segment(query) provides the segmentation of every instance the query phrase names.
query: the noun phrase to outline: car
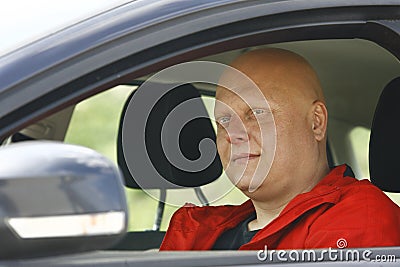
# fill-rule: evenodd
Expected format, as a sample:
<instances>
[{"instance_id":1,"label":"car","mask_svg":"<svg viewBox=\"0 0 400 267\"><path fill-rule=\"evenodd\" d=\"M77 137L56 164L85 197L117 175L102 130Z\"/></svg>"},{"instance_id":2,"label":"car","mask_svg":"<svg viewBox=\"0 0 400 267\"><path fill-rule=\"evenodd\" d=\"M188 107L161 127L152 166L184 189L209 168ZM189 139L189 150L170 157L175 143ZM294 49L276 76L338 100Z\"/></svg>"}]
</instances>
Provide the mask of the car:
<instances>
[{"instance_id":1,"label":"car","mask_svg":"<svg viewBox=\"0 0 400 267\"><path fill-rule=\"evenodd\" d=\"M218 70L237 56L259 47L275 47L287 49L303 56L314 66L321 80L329 111L328 140L328 159L331 166L346 163L352 166L356 178L368 178L384 191L399 205L400 186L397 177L397 152L400 147L397 122L400 113L396 88L400 74L400 2L395 0L312 1L308 0L269 1L211 0L190 1L180 0L137 0L89 5L74 17L54 17L54 25L26 25L35 35L21 34L0 47L0 153L1 215L2 248L0 265L12 266L231 266L265 264L299 266L305 263L316 266L340 265L350 260L352 265L395 266L400 260L400 247L350 249L351 258L341 250L334 257L316 249L314 258L301 258L298 251L285 260L270 251L157 252L172 213L187 201L200 205L237 204L246 199L226 179L217 156L203 139L214 140L212 113ZM183 156L193 161L209 154L214 155L205 169L192 173L181 170L174 165L180 158L168 158L160 138L176 137L178 128L187 124L189 128L180 141ZM179 105L193 99L189 109L200 122L191 124L183 112L184 125L177 125L168 117ZM171 124L164 137L161 130L166 122ZM51 10L35 10L37 17ZM171 152L176 148L171 138ZM36 33L37 27L46 29Z\"/></svg>"}]
</instances>

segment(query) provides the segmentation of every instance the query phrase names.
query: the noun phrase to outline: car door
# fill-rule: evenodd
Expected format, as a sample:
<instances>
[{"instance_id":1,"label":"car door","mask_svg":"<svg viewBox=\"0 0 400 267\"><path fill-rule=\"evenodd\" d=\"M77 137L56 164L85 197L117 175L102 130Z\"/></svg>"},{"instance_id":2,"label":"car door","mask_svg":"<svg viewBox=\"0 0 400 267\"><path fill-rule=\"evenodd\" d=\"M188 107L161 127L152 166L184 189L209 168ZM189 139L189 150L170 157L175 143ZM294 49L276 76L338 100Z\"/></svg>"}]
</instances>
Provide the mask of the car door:
<instances>
[{"instance_id":1,"label":"car door","mask_svg":"<svg viewBox=\"0 0 400 267\"><path fill-rule=\"evenodd\" d=\"M252 47L300 41L325 40L343 40L360 39L369 41L386 50L394 57L400 58L400 6L394 1L321 1L156 1L135 1L99 15L36 42L16 51L3 55L0 59L0 137L5 138L29 125L54 113L108 89L154 73L172 65L222 53ZM236 264L236 260L222 261L209 254L204 254L204 264ZM258 263L257 257L251 258L249 253L242 256L246 263ZM136 260L134 256L123 254L122 259L133 264ZM189 264L190 260L177 257L176 261ZM160 263L158 256L153 261ZM108 258L102 255L98 260ZM176 264L169 262L166 266Z\"/></svg>"}]
</instances>

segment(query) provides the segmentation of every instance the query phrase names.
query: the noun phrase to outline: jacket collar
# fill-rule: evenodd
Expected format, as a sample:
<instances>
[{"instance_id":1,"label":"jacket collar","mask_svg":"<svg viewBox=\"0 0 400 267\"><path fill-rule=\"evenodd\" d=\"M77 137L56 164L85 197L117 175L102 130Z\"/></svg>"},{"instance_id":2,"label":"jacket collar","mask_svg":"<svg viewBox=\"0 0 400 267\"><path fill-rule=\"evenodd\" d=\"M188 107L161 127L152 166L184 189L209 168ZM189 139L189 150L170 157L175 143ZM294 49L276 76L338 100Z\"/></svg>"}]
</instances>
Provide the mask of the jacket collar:
<instances>
[{"instance_id":1,"label":"jacket collar","mask_svg":"<svg viewBox=\"0 0 400 267\"><path fill-rule=\"evenodd\" d=\"M295 220L301 215L314 208L323 204L335 204L339 201L341 194L340 187L348 183L346 179L340 179L348 175L353 173L350 167L344 164L332 169L313 189L308 192L300 194L291 200L281 212L278 217L273 220L270 224L263 229L274 232L278 231ZM248 200L239 206L225 206L228 214L222 211L221 214L228 215L230 219L228 220L221 220L221 223L215 222L218 226L231 228L235 226L240 222L247 218L249 215L255 211L252 201Z\"/></svg>"}]
</instances>

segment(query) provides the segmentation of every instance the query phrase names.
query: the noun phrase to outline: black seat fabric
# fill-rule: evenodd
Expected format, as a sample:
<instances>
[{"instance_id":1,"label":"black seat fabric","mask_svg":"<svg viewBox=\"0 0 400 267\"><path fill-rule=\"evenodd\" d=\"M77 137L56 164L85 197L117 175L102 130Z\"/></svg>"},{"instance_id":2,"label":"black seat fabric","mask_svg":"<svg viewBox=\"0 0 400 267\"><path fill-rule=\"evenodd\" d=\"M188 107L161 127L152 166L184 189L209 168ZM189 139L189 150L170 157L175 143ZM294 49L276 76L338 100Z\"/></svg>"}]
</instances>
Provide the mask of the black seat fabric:
<instances>
[{"instance_id":1,"label":"black seat fabric","mask_svg":"<svg viewBox=\"0 0 400 267\"><path fill-rule=\"evenodd\" d=\"M211 139L215 145L216 137L206 109L198 91L193 85L187 84L178 86L174 88L171 85L159 84L154 84L140 87L132 93L126 102L121 115L118 135L117 152L118 165L119 165L125 178L126 186L131 188L154 189L163 189L178 188L175 186L196 187L207 184L217 179L222 174L222 165L217 154L211 164L204 169L199 171L189 171L178 168L168 160L164 152L161 142L161 131L163 130L167 139L163 142L173 144L177 138L176 129L168 128L164 124L169 114L180 105L190 100L191 113L195 114L193 119L186 123L179 133L179 149L186 159L193 161L200 157L199 145L202 140L207 139ZM136 97L140 97L136 103L149 106L154 105L150 113L146 122L145 135L146 154L132 147L133 156L129 166L141 170L140 168L144 169L140 161L144 158L148 156L153 166L164 179L160 179L153 172L142 171L140 177L133 177L127 165L126 159L123 151L126 147L126 142L141 140L143 139L143 131L137 131L124 138L125 146L122 144L123 126L127 119L126 114L129 103ZM155 95L161 99L155 104L147 101ZM147 116L147 114L137 114L144 111L140 109L133 110L137 116L142 117ZM139 90L145 91L138 94Z\"/></svg>"},{"instance_id":2,"label":"black seat fabric","mask_svg":"<svg viewBox=\"0 0 400 267\"><path fill-rule=\"evenodd\" d=\"M168 189L174 188L197 187L209 183L217 179L222 174L222 166L218 154L205 169L194 171L182 170L170 162L164 152L161 140L163 130L164 142L175 144L179 136L179 151L190 161L200 158L199 143L205 139L211 139L214 143L214 148L216 153L215 141L216 137L206 109L198 91L194 86L187 84L174 87L173 85L144 83L147 86L141 86L130 95L126 102L121 115L117 143L117 161L125 179L126 186L136 189L160 189L161 193ZM164 207L165 195L159 199L158 213L156 220L158 227L154 230L139 232L130 232L117 244L111 250L143 250L159 248L166 232L158 230ZM168 127L165 123L169 114L173 111L178 112L180 105L189 103L190 114L189 119L177 133L175 125ZM128 147L132 148L130 167L137 168L142 168L141 177L134 177L129 170L123 149L126 149L126 142L143 141L143 135L145 139L145 153L128 143ZM138 120L147 116L143 134L143 130L131 131L129 135L123 138L124 130L124 123L132 123L132 116L127 116L127 112L133 112ZM147 172L140 160L148 156L153 166L162 177L162 179L152 171ZM145 108L153 106L149 115ZM160 98L156 103L151 103L154 98ZM139 106L132 109L130 104ZM210 151L201 151L205 154Z\"/></svg>"},{"instance_id":3,"label":"black seat fabric","mask_svg":"<svg viewBox=\"0 0 400 267\"><path fill-rule=\"evenodd\" d=\"M400 192L400 171L399 167L400 163L400 86L400 76L390 82L384 89L381 94L375 113L372 124L371 131L369 149L369 164L371 181L381 189L388 192Z\"/></svg>"}]
</instances>

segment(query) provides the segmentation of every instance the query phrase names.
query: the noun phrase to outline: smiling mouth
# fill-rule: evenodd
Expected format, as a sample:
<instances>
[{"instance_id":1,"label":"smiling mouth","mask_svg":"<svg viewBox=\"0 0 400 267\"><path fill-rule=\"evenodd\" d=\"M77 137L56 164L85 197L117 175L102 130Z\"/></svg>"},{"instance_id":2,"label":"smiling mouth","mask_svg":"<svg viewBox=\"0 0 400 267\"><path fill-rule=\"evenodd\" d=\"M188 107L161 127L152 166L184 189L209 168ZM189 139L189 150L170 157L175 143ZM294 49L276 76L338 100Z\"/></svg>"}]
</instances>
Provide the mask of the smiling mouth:
<instances>
[{"instance_id":1,"label":"smiling mouth","mask_svg":"<svg viewBox=\"0 0 400 267\"><path fill-rule=\"evenodd\" d=\"M246 153L243 153L239 154L233 155L232 160L233 163L240 164L247 163L249 161L256 159L258 159L260 155L258 154Z\"/></svg>"}]
</instances>

